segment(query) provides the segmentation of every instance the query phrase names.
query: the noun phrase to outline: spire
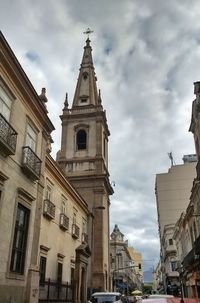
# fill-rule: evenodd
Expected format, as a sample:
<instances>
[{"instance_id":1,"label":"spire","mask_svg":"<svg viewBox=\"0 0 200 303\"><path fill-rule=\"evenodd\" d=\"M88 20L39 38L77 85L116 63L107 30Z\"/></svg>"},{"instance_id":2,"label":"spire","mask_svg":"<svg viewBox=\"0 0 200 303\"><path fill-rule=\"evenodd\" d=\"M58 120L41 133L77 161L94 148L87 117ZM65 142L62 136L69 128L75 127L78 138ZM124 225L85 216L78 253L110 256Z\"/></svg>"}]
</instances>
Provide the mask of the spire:
<instances>
[{"instance_id":1,"label":"spire","mask_svg":"<svg viewBox=\"0 0 200 303\"><path fill-rule=\"evenodd\" d=\"M89 38L87 38L86 43L83 54L82 61L80 67L78 79L74 97L73 101L72 108L76 107L95 106L99 106L99 98L97 90L96 82L97 80L94 69L92 55L92 49L91 47Z\"/></svg>"},{"instance_id":2,"label":"spire","mask_svg":"<svg viewBox=\"0 0 200 303\"><path fill-rule=\"evenodd\" d=\"M64 104L63 113L69 112L68 111L68 105L69 107L68 100L68 93L66 93Z\"/></svg>"}]
</instances>

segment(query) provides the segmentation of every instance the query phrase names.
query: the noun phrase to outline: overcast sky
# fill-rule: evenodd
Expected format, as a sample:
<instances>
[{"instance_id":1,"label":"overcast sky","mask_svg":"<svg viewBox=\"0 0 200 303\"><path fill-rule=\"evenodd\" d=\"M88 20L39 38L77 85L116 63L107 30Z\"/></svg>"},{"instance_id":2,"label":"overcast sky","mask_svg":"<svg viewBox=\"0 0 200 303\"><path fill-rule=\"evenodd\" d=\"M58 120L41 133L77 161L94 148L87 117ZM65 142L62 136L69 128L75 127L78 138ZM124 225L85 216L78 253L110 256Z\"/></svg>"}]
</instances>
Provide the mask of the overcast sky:
<instances>
[{"instance_id":1,"label":"overcast sky","mask_svg":"<svg viewBox=\"0 0 200 303\"><path fill-rule=\"evenodd\" d=\"M199 0L76 0L0 0L0 26L3 33L11 47L38 93L40 93L42 87L46 87L47 91L49 116L55 124L53 152L54 157L59 149L61 129L59 116L62 112L65 93L68 92L69 102L72 101L86 38L83 33L89 26L94 32L91 36L95 69L98 79L97 84L101 91L103 105L106 110L109 128L111 132L109 144L109 162L110 180L115 181L114 194L111 198L111 232L117 223L121 231L129 241L129 245L142 252L145 269L155 266L159 256L159 245L154 188L156 173L167 172L171 164L167 155L172 150L176 164L181 163L183 154L195 153L192 135L188 130L190 122L193 93L193 82L200 80L199 70L200 60L200 4Z\"/></svg>"}]
</instances>

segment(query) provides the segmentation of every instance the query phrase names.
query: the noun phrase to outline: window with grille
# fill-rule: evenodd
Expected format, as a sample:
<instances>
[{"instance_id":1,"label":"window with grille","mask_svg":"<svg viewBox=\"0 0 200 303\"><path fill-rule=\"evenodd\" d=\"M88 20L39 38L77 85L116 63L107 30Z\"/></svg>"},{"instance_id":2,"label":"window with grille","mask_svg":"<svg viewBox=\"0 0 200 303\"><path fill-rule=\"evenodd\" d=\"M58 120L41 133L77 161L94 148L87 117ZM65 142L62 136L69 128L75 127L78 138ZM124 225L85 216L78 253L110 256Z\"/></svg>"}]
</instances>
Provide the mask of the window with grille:
<instances>
[{"instance_id":1,"label":"window with grille","mask_svg":"<svg viewBox=\"0 0 200 303\"><path fill-rule=\"evenodd\" d=\"M20 204L18 204L16 220L15 225L15 229L13 242L12 253L11 259L10 270L17 273L22 274L24 273L24 268L25 260L26 248L27 236L28 232L29 216L30 211L26 208Z\"/></svg>"}]
</instances>

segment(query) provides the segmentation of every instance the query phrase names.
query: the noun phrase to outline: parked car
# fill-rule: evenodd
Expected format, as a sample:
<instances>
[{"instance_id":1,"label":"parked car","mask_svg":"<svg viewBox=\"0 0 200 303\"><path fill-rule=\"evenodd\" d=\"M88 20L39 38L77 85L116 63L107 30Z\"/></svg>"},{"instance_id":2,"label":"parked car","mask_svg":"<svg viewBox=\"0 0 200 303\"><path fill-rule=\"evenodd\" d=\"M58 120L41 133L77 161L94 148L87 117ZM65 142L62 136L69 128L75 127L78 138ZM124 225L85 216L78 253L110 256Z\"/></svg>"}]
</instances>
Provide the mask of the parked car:
<instances>
[{"instance_id":1,"label":"parked car","mask_svg":"<svg viewBox=\"0 0 200 303\"><path fill-rule=\"evenodd\" d=\"M94 293L93 293L88 303L122 303L122 298L120 293L116 292L96 292Z\"/></svg>"},{"instance_id":2,"label":"parked car","mask_svg":"<svg viewBox=\"0 0 200 303\"><path fill-rule=\"evenodd\" d=\"M143 303L166 303L171 302L171 299L173 299L173 303L180 303L180 299L179 298L177 302L174 302L175 297L173 295L161 294L151 294L153 295L149 295L147 299L143 299L142 302Z\"/></svg>"},{"instance_id":3,"label":"parked car","mask_svg":"<svg viewBox=\"0 0 200 303\"><path fill-rule=\"evenodd\" d=\"M149 299L164 298L174 298L174 296L173 295L163 294L153 294L149 295L148 299L149 297Z\"/></svg>"}]
</instances>

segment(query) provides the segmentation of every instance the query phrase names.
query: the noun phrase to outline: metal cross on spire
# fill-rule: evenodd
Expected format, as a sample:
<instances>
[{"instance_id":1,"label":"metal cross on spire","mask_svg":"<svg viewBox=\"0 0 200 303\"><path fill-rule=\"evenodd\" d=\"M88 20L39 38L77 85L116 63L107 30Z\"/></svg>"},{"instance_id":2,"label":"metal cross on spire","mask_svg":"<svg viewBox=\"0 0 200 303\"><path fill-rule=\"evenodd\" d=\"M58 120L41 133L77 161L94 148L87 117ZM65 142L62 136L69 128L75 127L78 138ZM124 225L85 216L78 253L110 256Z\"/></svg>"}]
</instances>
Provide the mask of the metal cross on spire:
<instances>
[{"instance_id":1,"label":"metal cross on spire","mask_svg":"<svg viewBox=\"0 0 200 303\"><path fill-rule=\"evenodd\" d=\"M89 28L87 28L85 32L82 33L86 34L88 39L89 39L89 35L94 32L94 31Z\"/></svg>"}]
</instances>

